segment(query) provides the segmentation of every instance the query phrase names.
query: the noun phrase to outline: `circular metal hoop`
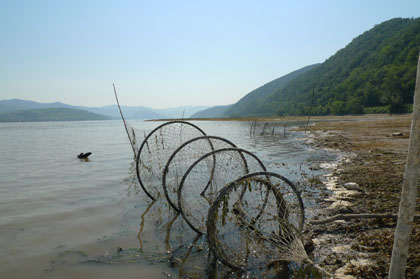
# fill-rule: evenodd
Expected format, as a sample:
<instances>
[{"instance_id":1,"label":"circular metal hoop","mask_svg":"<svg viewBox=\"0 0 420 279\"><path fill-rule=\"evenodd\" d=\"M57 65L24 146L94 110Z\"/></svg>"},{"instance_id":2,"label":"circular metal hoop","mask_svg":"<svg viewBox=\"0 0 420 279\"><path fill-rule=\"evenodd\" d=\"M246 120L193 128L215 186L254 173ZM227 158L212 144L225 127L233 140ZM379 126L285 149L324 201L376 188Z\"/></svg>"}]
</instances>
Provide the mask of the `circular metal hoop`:
<instances>
[{"instance_id":1,"label":"circular metal hoop","mask_svg":"<svg viewBox=\"0 0 420 279\"><path fill-rule=\"evenodd\" d=\"M204 155L193 163L188 169L183 176L178 191L178 208L181 214L189 226L198 233L202 234L206 234L206 220L208 209L212 203L211 198L207 198L207 191L210 187L210 185L215 186L217 192L212 192L212 196L216 197L219 188L217 184L223 183L220 189L233 180L227 180L229 174L232 174L233 170L231 169L223 170L223 167L230 167L221 164L225 163L217 159L217 155L222 157L223 153L228 155L231 153L239 155L243 170L240 170L240 176L250 172L250 164L249 159L252 158L255 168L260 171L267 171L261 160L254 154L246 150L238 148L223 148L221 149L212 151ZM205 182L201 181L200 185L194 185L194 189L200 192L199 194L191 198L187 204L182 196L186 193L185 188L186 182L193 170L200 164L205 165L205 161L210 157L214 160L216 169L214 173L210 175L209 179L205 179ZM195 206L193 209L189 208L190 204L194 199L197 203L202 202L201 207ZM193 212L196 214L201 214L200 220L192 216ZM215 181L215 176L219 177L222 176L224 181ZM218 173L218 167L222 166L223 173ZM234 161L231 159L227 164ZM245 154L248 159L245 158Z\"/></svg>"},{"instance_id":2,"label":"circular metal hoop","mask_svg":"<svg viewBox=\"0 0 420 279\"><path fill-rule=\"evenodd\" d=\"M192 137L195 137L201 135L206 135L205 132L195 125L185 121L178 120L166 122L157 127L148 134L143 141L139 149L136 160L136 172L138 180L142 188L147 195L149 197L153 200L156 200L158 197L158 193L151 193L151 190L146 188L151 188L152 186L145 183L143 175L147 172L153 173L153 168L156 168L155 164L151 163L147 168L142 161L141 156L146 149L150 152L150 147L153 143L153 134L154 136L154 145L162 145L162 148L165 149L164 143L159 142L159 137L157 134L161 129L170 125L180 124L180 135L181 137L183 132L182 129L183 125L194 129L198 133ZM165 151L163 160L163 164L166 164L167 160L175 149L179 146L177 145L171 149L167 146ZM159 185L155 185L155 189L161 186L161 183L156 183ZM161 175L157 175L157 180L161 179ZM150 144L148 143L150 139Z\"/></svg>"},{"instance_id":3,"label":"circular metal hoop","mask_svg":"<svg viewBox=\"0 0 420 279\"><path fill-rule=\"evenodd\" d=\"M176 158L183 151L190 146L201 141L205 141L208 145L210 150L203 149L197 150L200 154L200 157L204 155L207 153L215 150L215 146L217 143L221 143L227 145L236 149L236 145L230 141L224 138L216 136L202 136L200 137L194 138L184 143L175 150L167 162L162 176L162 184L164 192L168 202L176 212L179 212L177 197L177 195L170 195L170 192L174 192L177 193L181 180L185 172L181 170L181 174L176 174L181 176L179 177L179 181L175 181L176 185L172 189L168 189L169 185L168 186L167 176L171 166L175 164ZM197 159L199 158L199 156L196 158L192 156L191 161L186 160L182 161L182 164L188 167ZM213 161L213 165L211 171L212 173L211 178L214 172L215 161ZM208 181L207 185L212 182ZM177 166L174 166L175 169Z\"/></svg>"},{"instance_id":4,"label":"circular metal hoop","mask_svg":"<svg viewBox=\"0 0 420 279\"><path fill-rule=\"evenodd\" d=\"M219 261L235 270L246 270L247 257L255 257L250 251L253 244L258 243L259 245L255 250L265 247L271 247L266 249L272 253L264 253L268 258L272 257L276 260L293 260L307 257L302 244L301 237L304 221L304 208L302 199L294 184L284 177L278 174L270 172L257 172L245 175L230 183L221 190L217 198L208 211L207 222L207 238L209 246ZM267 196L261 195L258 191L265 192L258 188L253 200L247 200L247 195L251 195L251 187L260 184L267 189L263 189L270 195L270 201L267 201ZM298 204L293 205L298 212L293 224L289 219L288 204L291 200ZM259 208L251 214L246 213L250 202L258 203L253 207ZM237 240L242 237L253 243L244 244L239 240L235 243L229 243L229 239ZM271 182L279 180L283 185L283 192L280 185L275 185ZM235 247L239 249L237 258L233 257ZM255 258L254 266L264 260ZM277 239L284 238L280 241L272 241L274 235ZM289 247L277 248L278 243ZM272 210L268 213L264 212L268 206ZM230 199L236 194L236 199ZM260 194L260 199L254 199ZM266 217L260 216L266 213ZM284 253L279 255L275 253Z\"/></svg>"}]
</instances>

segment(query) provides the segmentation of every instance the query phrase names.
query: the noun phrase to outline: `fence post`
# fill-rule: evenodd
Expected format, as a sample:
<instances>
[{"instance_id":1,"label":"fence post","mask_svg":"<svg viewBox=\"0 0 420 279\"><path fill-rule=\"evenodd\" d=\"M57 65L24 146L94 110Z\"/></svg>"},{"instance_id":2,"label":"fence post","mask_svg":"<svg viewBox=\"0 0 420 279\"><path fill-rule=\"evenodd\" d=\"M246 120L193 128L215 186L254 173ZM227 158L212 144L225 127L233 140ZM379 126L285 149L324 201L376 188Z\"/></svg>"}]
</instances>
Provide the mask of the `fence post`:
<instances>
[{"instance_id":1,"label":"fence post","mask_svg":"<svg viewBox=\"0 0 420 279\"><path fill-rule=\"evenodd\" d=\"M420 169L420 57L419 55L415 88L414 98L412 119L409 146L406 164L404 174L404 178L399 208L397 225L395 233L391 260L389 272L389 279L401 279L405 278L405 274L413 222L413 219L415 211L417 194L417 187Z\"/></svg>"}]
</instances>

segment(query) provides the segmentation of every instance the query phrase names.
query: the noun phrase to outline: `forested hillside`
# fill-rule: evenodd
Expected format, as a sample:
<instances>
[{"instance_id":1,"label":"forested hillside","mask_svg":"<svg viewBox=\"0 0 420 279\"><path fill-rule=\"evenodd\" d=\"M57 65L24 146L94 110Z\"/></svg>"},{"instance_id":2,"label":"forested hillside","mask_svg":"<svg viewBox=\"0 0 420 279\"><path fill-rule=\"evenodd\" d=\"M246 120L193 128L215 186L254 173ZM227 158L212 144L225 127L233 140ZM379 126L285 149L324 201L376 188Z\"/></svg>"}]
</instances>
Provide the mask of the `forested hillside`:
<instances>
[{"instance_id":1,"label":"forested hillside","mask_svg":"<svg viewBox=\"0 0 420 279\"><path fill-rule=\"evenodd\" d=\"M258 109L255 110L257 104L263 105L260 103L265 100L266 97L272 94L281 89L285 86L292 80L320 64L316 64L307 66L276 79L252 91L246 95L233 105L226 110L225 115L231 117L236 117L245 115L250 114L259 115Z\"/></svg>"},{"instance_id":2,"label":"forested hillside","mask_svg":"<svg viewBox=\"0 0 420 279\"><path fill-rule=\"evenodd\" d=\"M320 115L331 114L356 114L382 112L402 113L410 111L414 90L417 60L420 49L420 18L412 19L405 19L397 18L379 24L352 40L352 42L332 56L320 65L296 77L273 93L253 100L249 110L243 110L238 114L231 113L226 116L260 116L283 115L301 115L309 113L312 100L312 91L314 90L312 114Z\"/></svg>"}]
</instances>

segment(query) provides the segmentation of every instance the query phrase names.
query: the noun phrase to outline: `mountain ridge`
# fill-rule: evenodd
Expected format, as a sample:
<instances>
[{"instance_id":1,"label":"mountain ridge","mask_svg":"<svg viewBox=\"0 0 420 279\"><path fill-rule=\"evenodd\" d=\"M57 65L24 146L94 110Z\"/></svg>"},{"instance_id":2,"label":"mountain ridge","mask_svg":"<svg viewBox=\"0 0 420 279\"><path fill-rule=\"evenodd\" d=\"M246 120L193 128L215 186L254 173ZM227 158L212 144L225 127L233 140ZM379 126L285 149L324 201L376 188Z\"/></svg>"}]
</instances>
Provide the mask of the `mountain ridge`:
<instances>
[{"instance_id":1,"label":"mountain ridge","mask_svg":"<svg viewBox=\"0 0 420 279\"><path fill-rule=\"evenodd\" d=\"M203 114L207 117L257 117L291 115L332 115L375 113L406 113L411 111L413 99L418 57L420 50L420 18L394 18L376 25L372 28L355 37L351 42L331 56L322 63L306 66L265 84L250 92L233 105L206 108L203 112L203 107L182 107L166 109L154 109L140 106L136 107L122 106L122 110L126 119L147 119L180 118L198 117ZM95 107L70 106L59 102L44 104L48 107L64 107L85 110L106 115L114 119L120 117L117 106ZM0 102L0 112L17 110L18 106L12 102L6 103ZM24 103L20 108L27 108L31 103ZM5 101L18 101L16 99Z\"/></svg>"},{"instance_id":2,"label":"mountain ridge","mask_svg":"<svg viewBox=\"0 0 420 279\"><path fill-rule=\"evenodd\" d=\"M28 100L16 99L10 99L6 100L0 100L0 113L10 113L22 110L26 110L50 108L67 108L87 111L106 116L112 119L118 119L121 117L117 105L109 105L101 107L89 107L68 105L60 102L42 103ZM150 119L175 118L181 118L185 113L185 117L188 117L194 113L208 107L204 106L190 106L178 107L163 109L155 109L142 106L121 106L125 119L137 119L141 120Z\"/></svg>"},{"instance_id":3,"label":"mountain ridge","mask_svg":"<svg viewBox=\"0 0 420 279\"><path fill-rule=\"evenodd\" d=\"M420 50L420 18L394 18L378 24L354 38L344 47L331 56L322 63L308 66L304 72L295 71L268 83L250 92L226 110L223 115L218 117L259 117L293 115L334 115L376 113L408 113L412 111L412 106L418 57ZM280 80L295 72L301 73L276 85L275 81ZM269 84L274 86L265 92L263 88Z\"/></svg>"},{"instance_id":4,"label":"mountain ridge","mask_svg":"<svg viewBox=\"0 0 420 279\"><path fill-rule=\"evenodd\" d=\"M339 50L319 66L303 74L290 82L284 87L267 97L258 104L255 109L264 115L302 115L311 113L317 115L336 114L334 115L368 113L379 106L378 112L387 113L399 113L410 112L410 105L413 100L414 89L418 55L420 50L420 18L412 19L395 18L376 25L369 30L356 37L345 47ZM311 108L311 97L313 88L315 92L313 107Z\"/></svg>"},{"instance_id":5,"label":"mountain ridge","mask_svg":"<svg viewBox=\"0 0 420 279\"><path fill-rule=\"evenodd\" d=\"M229 105L214 106L200 111L199 111L192 115L190 118L217 118L221 117L222 118L224 117L225 113L233 104Z\"/></svg>"},{"instance_id":6,"label":"mountain ridge","mask_svg":"<svg viewBox=\"0 0 420 279\"><path fill-rule=\"evenodd\" d=\"M248 116L257 116L252 113L255 106L255 102L257 102L261 99L266 97L287 85L287 83L308 71L320 65L320 63L310 65L306 66L282 76L267 83L262 86L255 89L247 94L234 104L226 110L225 115L229 117Z\"/></svg>"},{"instance_id":7,"label":"mountain ridge","mask_svg":"<svg viewBox=\"0 0 420 279\"><path fill-rule=\"evenodd\" d=\"M52 107L48 108L29 109L23 110L17 110L9 112L4 112L0 113L0 122L38 122L61 121L77 121L100 120L109 120L110 118L106 116L87 111L70 108L58 107Z\"/></svg>"}]
</instances>

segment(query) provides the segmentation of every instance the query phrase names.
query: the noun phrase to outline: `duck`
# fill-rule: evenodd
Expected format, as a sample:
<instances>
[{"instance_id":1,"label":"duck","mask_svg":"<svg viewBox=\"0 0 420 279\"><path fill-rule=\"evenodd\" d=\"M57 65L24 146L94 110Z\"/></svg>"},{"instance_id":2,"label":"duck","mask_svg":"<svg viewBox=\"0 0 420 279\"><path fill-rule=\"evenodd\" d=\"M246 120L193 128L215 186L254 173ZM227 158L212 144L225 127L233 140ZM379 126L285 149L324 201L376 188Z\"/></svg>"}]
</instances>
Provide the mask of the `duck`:
<instances>
[{"instance_id":1,"label":"duck","mask_svg":"<svg viewBox=\"0 0 420 279\"><path fill-rule=\"evenodd\" d=\"M88 153L79 153L81 154L77 155L77 158L81 159L85 159L89 157L92 153L90 152L86 152Z\"/></svg>"}]
</instances>

